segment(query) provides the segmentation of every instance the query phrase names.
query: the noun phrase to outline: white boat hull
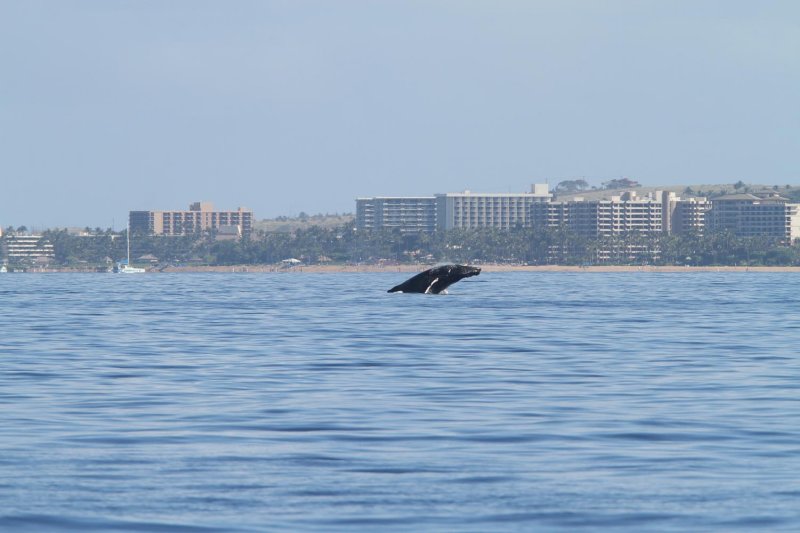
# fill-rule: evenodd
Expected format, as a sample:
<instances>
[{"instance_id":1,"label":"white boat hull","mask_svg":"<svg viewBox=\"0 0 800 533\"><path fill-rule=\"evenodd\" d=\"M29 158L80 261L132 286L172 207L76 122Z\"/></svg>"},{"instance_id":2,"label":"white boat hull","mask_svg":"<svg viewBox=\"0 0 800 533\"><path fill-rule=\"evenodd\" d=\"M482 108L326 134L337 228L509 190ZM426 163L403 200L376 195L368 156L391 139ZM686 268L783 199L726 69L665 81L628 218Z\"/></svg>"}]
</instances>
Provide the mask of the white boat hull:
<instances>
[{"instance_id":1,"label":"white boat hull","mask_svg":"<svg viewBox=\"0 0 800 533\"><path fill-rule=\"evenodd\" d=\"M119 269L119 273L127 274L144 273L147 271L143 268L133 267L127 265L124 265Z\"/></svg>"}]
</instances>

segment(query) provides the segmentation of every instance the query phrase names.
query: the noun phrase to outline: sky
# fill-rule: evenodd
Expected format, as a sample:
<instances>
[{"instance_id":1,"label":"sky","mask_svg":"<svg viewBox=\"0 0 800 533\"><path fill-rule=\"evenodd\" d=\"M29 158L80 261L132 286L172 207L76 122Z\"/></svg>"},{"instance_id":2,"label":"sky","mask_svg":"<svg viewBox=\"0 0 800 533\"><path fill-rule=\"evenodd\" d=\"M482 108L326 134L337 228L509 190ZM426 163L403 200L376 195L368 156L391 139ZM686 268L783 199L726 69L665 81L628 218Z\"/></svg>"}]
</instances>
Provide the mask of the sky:
<instances>
[{"instance_id":1,"label":"sky","mask_svg":"<svg viewBox=\"0 0 800 533\"><path fill-rule=\"evenodd\" d=\"M286 215L355 212L355 197L421 195L455 191L524 192L531 184L581 178L595 185L612 178L627 177L646 185L726 183L800 184L800 1L707 0L426 0L422 1L278 0L0 0L0 226L124 228L128 210L185 209L193 201L211 201L218 209L252 208L257 219Z\"/></svg>"}]
</instances>

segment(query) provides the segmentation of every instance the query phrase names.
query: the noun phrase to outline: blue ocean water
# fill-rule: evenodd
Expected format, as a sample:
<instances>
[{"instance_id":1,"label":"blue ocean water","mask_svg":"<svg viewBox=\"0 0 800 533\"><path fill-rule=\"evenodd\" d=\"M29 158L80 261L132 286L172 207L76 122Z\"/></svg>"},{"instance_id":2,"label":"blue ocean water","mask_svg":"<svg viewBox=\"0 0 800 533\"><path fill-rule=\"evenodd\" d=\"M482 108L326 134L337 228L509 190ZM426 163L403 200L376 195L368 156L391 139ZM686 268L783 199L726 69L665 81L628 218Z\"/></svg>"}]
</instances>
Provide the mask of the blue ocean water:
<instances>
[{"instance_id":1,"label":"blue ocean water","mask_svg":"<svg viewBox=\"0 0 800 533\"><path fill-rule=\"evenodd\" d=\"M0 531L350 531L354 530L525 531L799 531L800 515L800 276L780 273L635 273L487 273L454 285L446 296L385 293L406 274L162 274L144 275L0 274Z\"/></svg>"}]
</instances>

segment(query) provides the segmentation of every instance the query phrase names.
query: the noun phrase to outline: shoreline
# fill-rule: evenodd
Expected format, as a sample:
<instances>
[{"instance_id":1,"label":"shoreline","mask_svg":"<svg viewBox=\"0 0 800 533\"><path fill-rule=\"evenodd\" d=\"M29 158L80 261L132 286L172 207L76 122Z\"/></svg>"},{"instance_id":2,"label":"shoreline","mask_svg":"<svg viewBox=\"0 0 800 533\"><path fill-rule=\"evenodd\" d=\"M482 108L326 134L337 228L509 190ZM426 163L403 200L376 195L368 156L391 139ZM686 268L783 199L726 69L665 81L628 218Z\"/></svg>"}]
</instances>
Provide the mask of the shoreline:
<instances>
[{"instance_id":1,"label":"shoreline","mask_svg":"<svg viewBox=\"0 0 800 533\"><path fill-rule=\"evenodd\" d=\"M578 272L582 273L601 272L611 273L616 272L653 272L660 273L697 272L800 272L800 267L782 266L757 266L753 267L739 266L609 266L595 265L591 266L527 265L514 265L484 264L479 265L483 272ZM418 273L435 265L393 265L389 266L367 265L314 265L283 268L256 265L258 266L214 267L168 267L162 272L238 272L286 274L291 273L372 273L389 272Z\"/></svg>"},{"instance_id":2,"label":"shoreline","mask_svg":"<svg viewBox=\"0 0 800 533\"><path fill-rule=\"evenodd\" d=\"M478 264L483 272L564 272L587 273L628 273L641 272L664 273L724 272L800 272L800 266L611 266L596 265L586 266L549 265L522 265ZM150 274L171 273L257 273L280 274L315 273L415 273L420 272L435 265L313 265L286 267L270 265L238 265L234 266L169 266L162 268L149 268L146 273ZM94 270L65 268L40 268L30 270L25 273L99 273Z\"/></svg>"}]
</instances>

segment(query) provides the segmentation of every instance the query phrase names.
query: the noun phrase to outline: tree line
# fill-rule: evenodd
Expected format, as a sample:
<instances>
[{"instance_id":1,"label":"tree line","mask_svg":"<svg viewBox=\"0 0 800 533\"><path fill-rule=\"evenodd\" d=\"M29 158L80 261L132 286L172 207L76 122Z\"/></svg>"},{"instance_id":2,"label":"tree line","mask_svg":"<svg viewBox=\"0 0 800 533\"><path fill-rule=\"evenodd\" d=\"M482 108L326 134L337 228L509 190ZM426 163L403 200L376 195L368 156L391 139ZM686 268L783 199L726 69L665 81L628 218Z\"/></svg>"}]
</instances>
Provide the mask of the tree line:
<instances>
[{"instance_id":1,"label":"tree line","mask_svg":"<svg viewBox=\"0 0 800 533\"><path fill-rule=\"evenodd\" d=\"M402 263L434 263L439 262L528 264L535 265L578 265L601 264L632 265L800 265L800 246L765 237L738 237L728 232L708 232L704 234L669 235L634 232L594 238L577 235L563 228L467 229L408 234L389 230L358 232L353 223L333 228L314 226L290 233L258 231L239 241L217 240L213 234L173 237L138 235L132 237L132 263L220 265L277 264L292 257L306 264ZM107 230L84 236L73 235L64 230L48 230L42 236L54 245L55 261L58 265L102 267L125 259L127 254L126 233Z\"/></svg>"}]
</instances>

